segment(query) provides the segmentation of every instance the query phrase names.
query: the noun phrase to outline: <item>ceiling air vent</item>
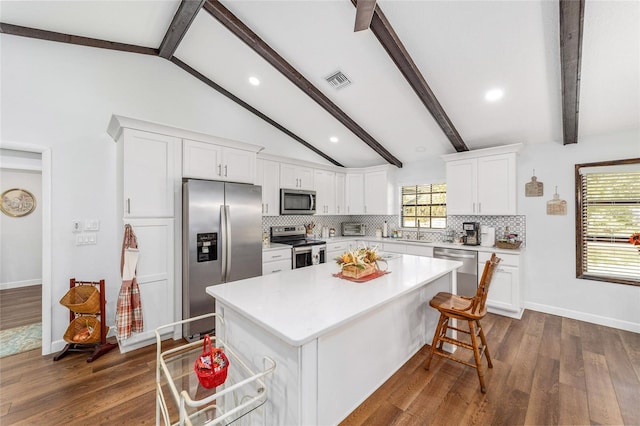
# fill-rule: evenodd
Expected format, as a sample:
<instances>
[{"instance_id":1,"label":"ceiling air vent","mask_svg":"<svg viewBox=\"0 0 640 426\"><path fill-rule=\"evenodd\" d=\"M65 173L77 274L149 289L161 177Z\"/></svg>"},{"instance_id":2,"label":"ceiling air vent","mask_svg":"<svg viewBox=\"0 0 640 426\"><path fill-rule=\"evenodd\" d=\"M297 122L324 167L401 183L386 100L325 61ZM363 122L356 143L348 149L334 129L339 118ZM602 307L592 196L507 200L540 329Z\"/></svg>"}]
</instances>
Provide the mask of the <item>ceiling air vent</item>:
<instances>
[{"instance_id":1,"label":"ceiling air vent","mask_svg":"<svg viewBox=\"0 0 640 426\"><path fill-rule=\"evenodd\" d=\"M341 71L337 70L329 75L330 76L325 77L326 81L333 87L337 89L340 89L352 83L349 78Z\"/></svg>"}]
</instances>

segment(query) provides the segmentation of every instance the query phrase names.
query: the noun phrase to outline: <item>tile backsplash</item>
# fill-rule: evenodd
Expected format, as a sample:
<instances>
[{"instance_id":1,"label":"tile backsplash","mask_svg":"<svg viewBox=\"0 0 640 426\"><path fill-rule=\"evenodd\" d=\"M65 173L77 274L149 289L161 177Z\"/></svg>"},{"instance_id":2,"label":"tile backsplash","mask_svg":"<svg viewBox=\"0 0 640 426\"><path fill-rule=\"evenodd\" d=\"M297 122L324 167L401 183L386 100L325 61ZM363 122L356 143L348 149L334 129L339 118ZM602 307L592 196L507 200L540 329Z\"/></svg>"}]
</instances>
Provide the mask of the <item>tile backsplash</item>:
<instances>
[{"instance_id":1,"label":"tile backsplash","mask_svg":"<svg viewBox=\"0 0 640 426\"><path fill-rule=\"evenodd\" d=\"M263 217L262 227L264 232L269 232L271 226L305 225L311 222L315 223L314 234L320 238L322 226L336 229L336 235L341 235L341 222L356 222L366 224L366 236L375 237L376 229L382 229L384 222L387 222L389 234L395 229L399 229L399 215L338 215L334 216L302 215L287 215L285 216L275 216ZM462 222L478 222L482 225L490 226L495 228L497 237L503 234L507 225L510 232L518 235L518 239L522 240L524 246L526 242L526 216L522 215L514 216L447 216L447 226L457 232L462 230ZM445 230L432 230L420 229L421 239L434 242L442 242L445 238ZM403 238L415 239L418 230L407 228L402 230Z\"/></svg>"}]
</instances>

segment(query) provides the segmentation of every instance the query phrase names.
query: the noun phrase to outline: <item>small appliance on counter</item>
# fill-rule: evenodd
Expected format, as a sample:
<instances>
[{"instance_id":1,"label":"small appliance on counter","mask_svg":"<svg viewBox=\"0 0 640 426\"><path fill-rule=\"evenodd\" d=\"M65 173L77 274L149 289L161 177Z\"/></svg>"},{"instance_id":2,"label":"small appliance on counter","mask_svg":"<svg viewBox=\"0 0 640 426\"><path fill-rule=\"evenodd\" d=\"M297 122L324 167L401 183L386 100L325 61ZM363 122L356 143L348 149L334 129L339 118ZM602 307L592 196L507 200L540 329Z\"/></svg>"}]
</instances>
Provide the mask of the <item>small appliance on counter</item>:
<instances>
[{"instance_id":1,"label":"small appliance on counter","mask_svg":"<svg viewBox=\"0 0 640 426\"><path fill-rule=\"evenodd\" d=\"M463 243L465 245L480 245L480 224L477 222L464 222L463 225L464 236Z\"/></svg>"},{"instance_id":2,"label":"small appliance on counter","mask_svg":"<svg viewBox=\"0 0 640 426\"><path fill-rule=\"evenodd\" d=\"M364 223L342 222L342 236L366 236L366 226Z\"/></svg>"},{"instance_id":3,"label":"small appliance on counter","mask_svg":"<svg viewBox=\"0 0 640 426\"><path fill-rule=\"evenodd\" d=\"M496 235L494 227L489 227L481 224L480 229L480 245L487 247L493 247L495 244L495 237Z\"/></svg>"}]
</instances>

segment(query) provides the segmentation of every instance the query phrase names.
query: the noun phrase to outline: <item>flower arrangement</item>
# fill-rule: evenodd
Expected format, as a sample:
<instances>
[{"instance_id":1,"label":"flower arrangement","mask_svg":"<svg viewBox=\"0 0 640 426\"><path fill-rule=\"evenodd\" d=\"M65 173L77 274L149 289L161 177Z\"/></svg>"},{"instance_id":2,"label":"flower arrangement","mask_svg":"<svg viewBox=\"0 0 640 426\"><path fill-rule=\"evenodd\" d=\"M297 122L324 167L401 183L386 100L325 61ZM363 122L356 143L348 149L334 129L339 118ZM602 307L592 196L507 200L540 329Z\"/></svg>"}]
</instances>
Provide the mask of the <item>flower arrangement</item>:
<instances>
[{"instance_id":1,"label":"flower arrangement","mask_svg":"<svg viewBox=\"0 0 640 426\"><path fill-rule=\"evenodd\" d=\"M640 232L636 232L631 235L628 242L635 246L638 246L638 250L640 254Z\"/></svg>"},{"instance_id":2,"label":"flower arrangement","mask_svg":"<svg viewBox=\"0 0 640 426\"><path fill-rule=\"evenodd\" d=\"M366 246L347 251L335 259L337 264L341 267L343 276L358 278L371 274L377 270L377 261L382 259L377 252L377 247L373 248L372 248Z\"/></svg>"}]
</instances>

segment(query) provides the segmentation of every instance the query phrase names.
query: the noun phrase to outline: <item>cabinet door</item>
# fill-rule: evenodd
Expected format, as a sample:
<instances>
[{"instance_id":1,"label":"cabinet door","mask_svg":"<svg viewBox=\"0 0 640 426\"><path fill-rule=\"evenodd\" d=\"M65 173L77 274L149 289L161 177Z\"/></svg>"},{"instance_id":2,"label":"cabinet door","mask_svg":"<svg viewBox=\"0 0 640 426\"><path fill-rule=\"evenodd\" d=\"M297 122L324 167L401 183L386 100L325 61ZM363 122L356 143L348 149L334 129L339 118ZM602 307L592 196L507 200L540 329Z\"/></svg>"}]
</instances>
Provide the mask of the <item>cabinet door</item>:
<instances>
[{"instance_id":1,"label":"cabinet door","mask_svg":"<svg viewBox=\"0 0 640 426\"><path fill-rule=\"evenodd\" d=\"M365 214L391 214L388 210L388 188L387 173L384 171L376 171L372 172L366 172L364 175L364 200L365 204L364 209Z\"/></svg>"},{"instance_id":2,"label":"cabinet door","mask_svg":"<svg viewBox=\"0 0 640 426\"><path fill-rule=\"evenodd\" d=\"M222 168L222 151L221 147L211 144L184 139L183 142L183 177L201 179L217 180L221 178Z\"/></svg>"},{"instance_id":3,"label":"cabinet door","mask_svg":"<svg viewBox=\"0 0 640 426\"><path fill-rule=\"evenodd\" d=\"M506 154L485 157L478 159L477 172L477 214L488 215L513 215L517 214L516 203L516 161L515 154Z\"/></svg>"},{"instance_id":4,"label":"cabinet door","mask_svg":"<svg viewBox=\"0 0 640 426\"><path fill-rule=\"evenodd\" d=\"M520 308L519 295L519 283L518 268L513 266L504 266L498 265L494 271L494 273L487 298L487 306L504 310L515 312L519 312Z\"/></svg>"},{"instance_id":5,"label":"cabinet door","mask_svg":"<svg viewBox=\"0 0 640 426\"><path fill-rule=\"evenodd\" d=\"M304 167L296 167L296 174L299 180L300 188L305 189L312 190L314 186L313 178L314 176L313 169Z\"/></svg>"},{"instance_id":6,"label":"cabinet door","mask_svg":"<svg viewBox=\"0 0 640 426\"><path fill-rule=\"evenodd\" d=\"M313 169L309 168L296 166L291 164L281 163L280 168L280 180L283 188L294 189L307 189L312 190L314 186L313 180L314 174Z\"/></svg>"},{"instance_id":7,"label":"cabinet door","mask_svg":"<svg viewBox=\"0 0 640 426\"><path fill-rule=\"evenodd\" d=\"M346 214L345 190L346 180L346 175L343 173L336 173L335 178L335 214Z\"/></svg>"},{"instance_id":8,"label":"cabinet door","mask_svg":"<svg viewBox=\"0 0 640 426\"><path fill-rule=\"evenodd\" d=\"M179 157L180 139L173 137L133 130L125 128L123 140L123 185L124 217L174 217L174 192L175 180L180 177L176 174L179 168L175 163Z\"/></svg>"},{"instance_id":9,"label":"cabinet door","mask_svg":"<svg viewBox=\"0 0 640 426\"><path fill-rule=\"evenodd\" d=\"M346 199L347 209L346 214L364 214L364 175L361 173L350 173L346 175Z\"/></svg>"},{"instance_id":10,"label":"cabinet door","mask_svg":"<svg viewBox=\"0 0 640 426\"><path fill-rule=\"evenodd\" d=\"M256 154L253 152L227 147L222 147L222 166L221 171L223 180L227 181L243 183L253 183L256 166Z\"/></svg>"},{"instance_id":11,"label":"cabinet door","mask_svg":"<svg viewBox=\"0 0 640 426\"><path fill-rule=\"evenodd\" d=\"M335 173L333 172L322 170L314 170L314 188L316 192L316 214L321 215L335 214Z\"/></svg>"},{"instance_id":12,"label":"cabinet door","mask_svg":"<svg viewBox=\"0 0 640 426\"><path fill-rule=\"evenodd\" d=\"M450 161L446 163L447 197L447 214L451 215L472 214L476 214L477 184L476 176L477 174L477 159L470 159L468 160L462 160Z\"/></svg>"},{"instance_id":13,"label":"cabinet door","mask_svg":"<svg viewBox=\"0 0 640 426\"><path fill-rule=\"evenodd\" d=\"M154 330L158 327L175 321L174 316L174 297L175 291L174 268L174 219L135 219L125 221L131 224L136 235L140 252L139 260L137 265L136 278L140 289L144 326L144 332L136 333L130 338L120 342L120 346L134 349L142 344L147 344L155 338Z\"/></svg>"},{"instance_id":14,"label":"cabinet door","mask_svg":"<svg viewBox=\"0 0 640 426\"><path fill-rule=\"evenodd\" d=\"M265 160L257 160L257 173L256 184L262 186L262 212L263 216L279 216L280 168L280 164L277 162Z\"/></svg>"}]
</instances>

